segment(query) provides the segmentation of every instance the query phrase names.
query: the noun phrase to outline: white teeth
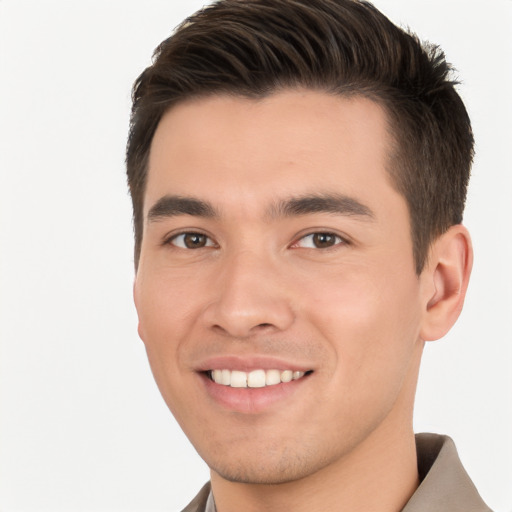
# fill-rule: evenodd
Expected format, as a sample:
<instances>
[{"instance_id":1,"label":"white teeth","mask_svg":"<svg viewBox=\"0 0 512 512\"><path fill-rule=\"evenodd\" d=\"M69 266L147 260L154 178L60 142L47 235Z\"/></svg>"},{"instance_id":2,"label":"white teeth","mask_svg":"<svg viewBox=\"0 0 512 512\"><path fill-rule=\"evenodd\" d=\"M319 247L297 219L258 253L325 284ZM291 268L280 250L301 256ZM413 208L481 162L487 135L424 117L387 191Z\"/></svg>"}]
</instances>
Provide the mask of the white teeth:
<instances>
[{"instance_id":1,"label":"white teeth","mask_svg":"<svg viewBox=\"0 0 512 512\"><path fill-rule=\"evenodd\" d=\"M293 372L290 370L286 370L281 373L281 381L285 383L290 382L293 378Z\"/></svg>"},{"instance_id":2,"label":"white teeth","mask_svg":"<svg viewBox=\"0 0 512 512\"><path fill-rule=\"evenodd\" d=\"M266 385L275 385L280 383L281 381L281 372L278 370L268 370L266 373Z\"/></svg>"},{"instance_id":3,"label":"white teeth","mask_svg":"<svg viewBox=\"0 0 512 512\"><path fill-rule=\"evenodd\" d=\"M255 388L264 387L266 383L266 378L265 371L263 370L254 370L248 374L247 381L247 383L248 387Z\"/></svg>"},{"instance_id":4,"label":"white teeth","mask_svg":"<svg viewBox=\"0 0 512 512\"><path fill-rule=\"evenodd\" d=\"M212 371L212 380L216 382L222 382L222 370L217 369Z\"/></svg>"},{"instance_id":5,"label":"white teeth","mask_svg":"<svg viewBox=\"0 0 512 512\"><path fill-rule=\"evenodd\" d=\"M228 370L225 369L221 370L221 377L220 381L215 379L214 378L215 382L225 385L229 386L231 382L231 372Z\"/></svg>"},{"instance_id":6,"label":"white teeth","mask_svg":"<svg viewBox=\"0 0 512 512\"><path fill-rule=\"evenodd\" d=\"M238 371L235 370L231 372L231 378L230 385L231 387L242 388L247 387L247 374L246 372Z\"/></svg>"},{"instance_id":7,"label":"white teeth","mask_svg":"<svg viewBox=\"0 0 512 512\"><path fill-rule=\"evenodd\" d=\"M282 383L287 383L302 378L306 372L287 370L281 371L276 369L266 370L260 369L249 372L245 372L236 370L218 369L209 371L211 378L215 383L236 388L258 388L275 385Z\"/></svg>"}]
</instances>

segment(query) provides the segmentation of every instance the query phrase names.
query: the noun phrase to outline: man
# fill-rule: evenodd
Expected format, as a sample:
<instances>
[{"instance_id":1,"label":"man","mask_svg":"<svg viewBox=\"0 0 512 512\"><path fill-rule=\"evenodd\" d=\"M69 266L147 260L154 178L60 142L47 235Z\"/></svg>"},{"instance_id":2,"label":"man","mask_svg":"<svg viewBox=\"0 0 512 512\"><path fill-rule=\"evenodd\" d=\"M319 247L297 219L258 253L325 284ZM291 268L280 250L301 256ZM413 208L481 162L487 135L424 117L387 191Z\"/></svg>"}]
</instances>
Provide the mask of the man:
<instances>
[{"instance_id":1,"label":"man","mask_svg":"<svg viewBox=\"0 0 512 512\"><path fill-rule=\"evenodd\" d=\"M450 68L439 49L424 45L392 24L370 4L351 0L224 0L191 17L157 49L154 63L137 79L126 162L134 208L136 278L134 290L141 338L145 343L152 371L167 405L211 471L211 481L185 510L229 512L236 510L486 511L485 506L458 460L452 440L441 436L412 434L412 413L420 360L425 341L441 338L452 326L462 307L472 265L471 240L461 221L473 152L473 138L467 113L450 77Z\"/></svg>"}]
</instances>

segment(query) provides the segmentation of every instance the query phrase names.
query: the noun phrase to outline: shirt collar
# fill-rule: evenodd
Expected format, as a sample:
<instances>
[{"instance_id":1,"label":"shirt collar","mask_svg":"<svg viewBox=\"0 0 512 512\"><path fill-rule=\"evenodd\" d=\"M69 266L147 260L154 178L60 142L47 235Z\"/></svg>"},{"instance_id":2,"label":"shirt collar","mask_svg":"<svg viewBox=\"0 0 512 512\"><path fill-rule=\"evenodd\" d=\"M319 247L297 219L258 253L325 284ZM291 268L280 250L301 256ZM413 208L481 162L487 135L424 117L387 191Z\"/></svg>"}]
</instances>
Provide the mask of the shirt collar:
<instances>
[{"instance_id":1,"label":"shirt collar","mask_svg":"<svg viewBox=\"0 0 512 512\"><path fill-rule=\"evenodd\" d=\"M418 488L404 508L402 512L425 512L433 510L437 512L491 512L482 500L459 459L454 442L450 437L433 434L416 434L416 442L419 478L421 483Z\"/></svg>"},{"instance_id":2,"label":"shirt collar","mask_svg":"<svg viewBox=\"0 0 512 512\"><path fill-rule=\"evenodd\" d=\"M211 493L211 489L206 503L205 510L205 512L216 512L216 509L214 501L212 491Z\"/></svg>"}]
</instances>

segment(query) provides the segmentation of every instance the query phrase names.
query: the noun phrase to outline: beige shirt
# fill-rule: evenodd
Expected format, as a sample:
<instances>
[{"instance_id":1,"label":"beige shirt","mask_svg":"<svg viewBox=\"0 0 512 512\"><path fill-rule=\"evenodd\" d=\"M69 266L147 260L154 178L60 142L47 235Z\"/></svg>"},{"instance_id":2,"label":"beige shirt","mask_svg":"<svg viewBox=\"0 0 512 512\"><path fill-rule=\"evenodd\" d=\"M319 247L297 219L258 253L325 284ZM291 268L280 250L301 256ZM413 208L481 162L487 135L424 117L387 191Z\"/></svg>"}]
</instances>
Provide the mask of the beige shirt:
<instances>
[{"instance_id":1,"label":"beige shirt","mask_svg":"<svg viewBox=\"0 0 512 512\"><path fill-rule=\"evenodd\" d=\"M491 512L482 500L462 465L453 442L450 437L433 434L417 434L416 441L420 485L401 512ZM195 498L182 512L216 512L213 496L208 482Z\"/></svg>"}]
</instances>

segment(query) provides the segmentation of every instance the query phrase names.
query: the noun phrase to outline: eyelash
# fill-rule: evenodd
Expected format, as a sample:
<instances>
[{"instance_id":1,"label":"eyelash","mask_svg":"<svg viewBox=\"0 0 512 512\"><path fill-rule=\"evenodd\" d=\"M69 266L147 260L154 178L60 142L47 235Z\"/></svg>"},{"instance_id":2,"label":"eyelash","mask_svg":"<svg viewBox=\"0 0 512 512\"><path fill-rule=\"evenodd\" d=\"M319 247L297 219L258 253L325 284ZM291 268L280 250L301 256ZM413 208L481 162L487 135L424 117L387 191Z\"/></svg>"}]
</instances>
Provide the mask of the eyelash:
<instances>
[{"instance_id":1,"label":"eyelash","mask_svg":"<svg viewBox=\"0 0 512 512\"><path fill-rule=\"evenodd\" d=\"M292 243L290 247L294 249L301 248L314 249L326 251L335 248L340 245L347 245L351 244L348 240L337 234L327 231L317 231L309 233L302 236ZM217 247L217 244L207 235L203 233L190 231L192 232L184 232L172 235L164 240L164 245L172 245L178 248L187 250L194 250L212 247ZM314 237L332 237L336 240L335 244L324 247L301 247L299 243L309 238L311 239L313 245L315 244ZM187 247L184 238L188 236L194 237L202 237L206 240L206 244L198 247ZM183 237L183 244L178 246L175 242L181 237Z\"/></svg>"}]
</instances>

